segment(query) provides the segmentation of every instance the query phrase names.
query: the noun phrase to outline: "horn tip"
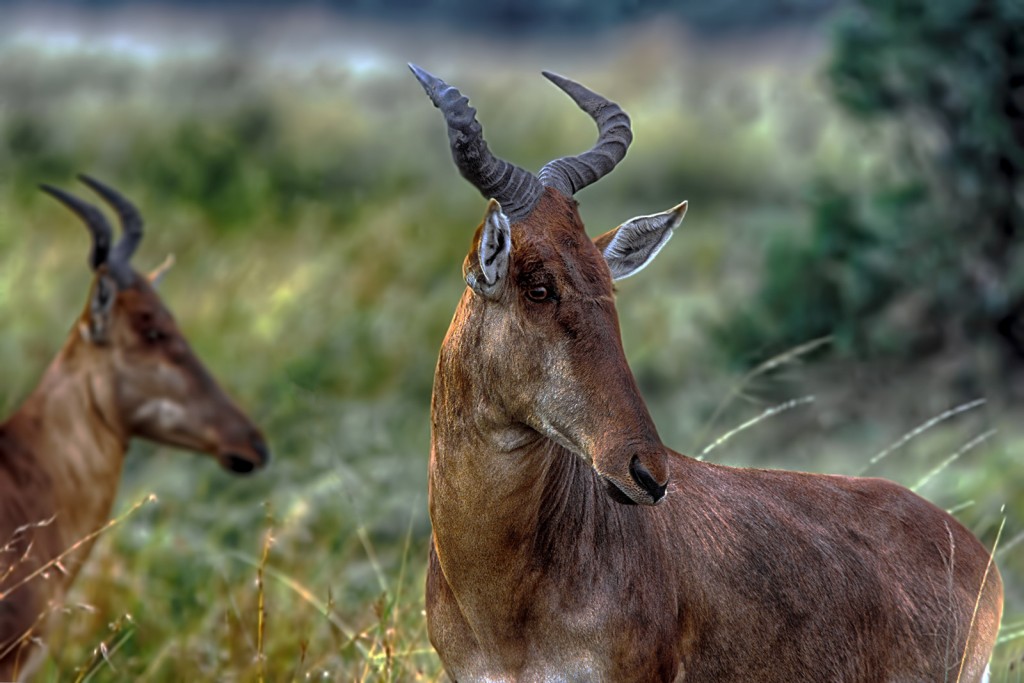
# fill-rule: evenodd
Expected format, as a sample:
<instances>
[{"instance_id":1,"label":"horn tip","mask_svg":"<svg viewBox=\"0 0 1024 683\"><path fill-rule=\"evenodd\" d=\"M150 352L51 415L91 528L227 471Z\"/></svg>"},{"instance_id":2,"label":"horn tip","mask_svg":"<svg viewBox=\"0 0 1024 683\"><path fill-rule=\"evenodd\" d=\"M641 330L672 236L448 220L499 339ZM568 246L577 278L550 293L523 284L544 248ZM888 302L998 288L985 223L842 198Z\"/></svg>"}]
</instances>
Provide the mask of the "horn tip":
<instances>
[{"instance_id":1,"label":"horn tip","mask_svg":"<svg viewBox=\"0 0 1024 683\"><path fill-rule=\"evenodd\" d=\"M104 190L108 189L103 183L85 173L79 173L75 175L78 180L91 188L102 194Z\"/></svg>"},{"instance_id":2,"label":"horn tip","mask_svg":"<svg viewBox=\"0 0 1024 683\"><path fill-rule=\"evenodd\" d=\"M567 78L551 71L544 70L540 73L547 79L556 85L562 87L564 83L571 82Z\"/></svg>"},{"instance_id":3,"label":"horn tip","mask_svg":"<svg viewBox=\"0 0 1024 683\"><path fill-rule=\"evenodd\" d=\"M40 183L39 188L44 192L66 205L69 205L79 200L74 196L58 187L45 183Z\"/></svg>"},{"instance_id":4,"label":"horn tip","mask_svg":"<svg viewBox=\"0 0 1024 683\"><path fill-rule=\"evenodd\" d=\"M437 81L437 78L417 65L410 62L407 65L417 79L425 88Z\"/></svg>"},{"instance_id":5,"label":"horn tip","mask_svg":"<svg viewBox=\"0 0 1024 683\"><path fill-rule=\"evenodd\" d=\"M542 75L557 87L568 95L582 107L580 98L587 95L594 96L595 94L584 86L574 80L550 71L542 71Z\"/></svg>"}]
</instances>

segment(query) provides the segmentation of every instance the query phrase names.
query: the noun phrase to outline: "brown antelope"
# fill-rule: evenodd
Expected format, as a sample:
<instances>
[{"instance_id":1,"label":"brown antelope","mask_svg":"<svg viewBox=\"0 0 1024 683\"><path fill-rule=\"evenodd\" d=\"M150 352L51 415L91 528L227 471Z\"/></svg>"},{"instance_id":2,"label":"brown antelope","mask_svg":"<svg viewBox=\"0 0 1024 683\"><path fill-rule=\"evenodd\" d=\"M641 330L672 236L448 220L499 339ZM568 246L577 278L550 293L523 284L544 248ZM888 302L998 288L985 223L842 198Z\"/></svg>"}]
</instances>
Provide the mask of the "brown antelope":
<instances>
[{"instance_id":1,"label":"brown antelope","mask_svg":"<svg viewBox=\"0 0 1024 683\"><path fill-rule=\"evenodd\" d=\"M598 124L599 139L590 152L549 162L536 176L491 154L469 102L454 88L413 65L412 70L446 121L456 167L490 202L462 267L467 285L440 351L433 390L429 504L433 533L426 590L429 635L449 675L456 681L553 681L962 682L983 680L1003 609L1001 579L982 544L952 516L897 484L885 480L728 467L705 463L671 451L662 444L624 356L611 285L648 265L683 219L686 203L660 214L635 218L592 240L587 237L572 195L604 176L622 159L632 138L629 118L617 105L568 79L544 73Z\"/></svg>"},{"instance_id":2,"label":"brown antelope","mask_svg":"<svg viewBox=\"0 0 1024 683\"><path fill-rule=\"evenodd\" d=\"M270 455L263 436L249 418L228 398L195 355L150 282L131 267L130 260L142 237L143 221L134 206L114 190L89 177L80 178L118 213L124 235L111 246L111 228L99 209L57 188L42 187L83 219L93 238L90 265L95 272L87 303L61 350L36 388L12 417L0 426L0 682L28 676L41 651L33 643L45 630L45 617L62 599L93 546L88 537L109 519L130 437L138 437L214 455L227 470L245 474L265 465Z\"/></svg>"}]
</instances>

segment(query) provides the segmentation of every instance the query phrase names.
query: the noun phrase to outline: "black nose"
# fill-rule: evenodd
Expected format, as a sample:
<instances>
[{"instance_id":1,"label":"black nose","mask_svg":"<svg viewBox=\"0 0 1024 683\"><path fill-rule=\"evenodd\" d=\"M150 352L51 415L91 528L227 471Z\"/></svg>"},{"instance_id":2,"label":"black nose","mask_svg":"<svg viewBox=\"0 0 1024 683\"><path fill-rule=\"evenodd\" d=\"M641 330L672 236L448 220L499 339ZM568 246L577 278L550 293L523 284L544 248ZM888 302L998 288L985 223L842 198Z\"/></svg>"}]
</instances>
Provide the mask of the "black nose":
<instances>
[{"instance_id":1,"label":"black nose","mask_svg":"<svg viewBox=\"0 0 1024 683\"><path fill-rule=\"evenodd\" d=\"M253 471L257 466L253 461L236 454L227 454L224 459L224 463L231 472L238 474L247 474Z\"/></svg>"},{"instance_id":2,"label":"black nose","mask_svg":"<svg viewBox=\"0 0 1024 683\"><path fill-rule=\"evenodd\" d=\"M629 469L631 475L635 482L646 492L650 495L655 504L664 497L667 489L667 483L659 485L652 475L642 464L637 456L634 456L631 461Z\"/></svg>"},{"instance_id":3,"label":"black nose","mask_svg":"<svg viewBox=\"0 0 1024 683\"><path fill-rule=\"evenodd\" d=\"M227 452L222 459L223 465L232 472L238 474L247 474L265 466L271 457L267 446L260 435L253 435L249 440L249 449L240 449L235 452Z\"/></svg>"}]
</instances>

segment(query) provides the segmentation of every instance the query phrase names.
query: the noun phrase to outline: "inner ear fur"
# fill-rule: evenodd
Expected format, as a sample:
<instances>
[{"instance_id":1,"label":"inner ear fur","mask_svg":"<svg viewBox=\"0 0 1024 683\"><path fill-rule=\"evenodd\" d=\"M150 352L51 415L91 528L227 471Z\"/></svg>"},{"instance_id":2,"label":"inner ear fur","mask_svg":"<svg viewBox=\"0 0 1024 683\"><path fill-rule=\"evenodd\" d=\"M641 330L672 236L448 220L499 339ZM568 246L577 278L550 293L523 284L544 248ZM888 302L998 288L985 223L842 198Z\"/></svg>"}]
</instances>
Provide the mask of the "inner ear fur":
<instances>
[{"instance_id":1,"label":"inner ear fur","mask_svg":"<svg viewBox=\"0 0 1024 683\"><path fill-rule=\"evenodd\" d=\"M495 298L503 287L508 275L511 247L510 221L502 211L499 203L492 198L488 205L483 221L476 231L472 248L464 263L464 276L468 285L477 293L488 298Z\"/></svg>"},{"instance_id":2,"label":"inner ear fur","mask_svg":"<svg viewBox=\"0 0 1024 683\"><path fill-rule=\"evenodd\" d=\"M104 265L97 270L91 291L88 306L88 336L90 341L96 344L105 344L109 338L110 321L119 290L117 281Z\"/></svg>"},{"instance_id":3,"label":"inner ear fur","mask_svg":"<svg viewBox=\"0 0 1024 683\"><path fill-rule=\"evenodd\" d=\"M593 240L608 264L613 280L618 280L637 273L649 264L672 236L674 229L683 221L688 203L684 201L668 211L648 216L640 216L633 218L614 229L603 234Z\"/></svg>"},{"instance_id":4,"label":"inner ear fur","mask_svg":"<svg viewBox=\"0 0 1024 683\"><path fill-rule=\"evenodd\" d=\"M175 257L173 253L169 253L162 263L159 265L146 276L152 286L158 287L166 273L172 268L176 261Z\"/></svg>"}]
</instances>

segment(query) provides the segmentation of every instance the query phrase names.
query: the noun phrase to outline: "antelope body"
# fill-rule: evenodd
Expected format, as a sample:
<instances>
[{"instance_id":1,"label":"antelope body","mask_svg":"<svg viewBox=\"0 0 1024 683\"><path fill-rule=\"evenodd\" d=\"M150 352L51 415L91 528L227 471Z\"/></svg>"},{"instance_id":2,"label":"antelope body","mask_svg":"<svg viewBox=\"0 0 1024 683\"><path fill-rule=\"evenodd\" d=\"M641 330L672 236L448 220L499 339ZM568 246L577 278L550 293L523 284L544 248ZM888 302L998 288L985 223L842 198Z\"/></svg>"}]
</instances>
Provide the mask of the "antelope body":
<instances>
[{"instance_id":1,"label":"antelope body","mask_svg":"<svg viewBox=\"0 0 1024 683\"><path fill-rule=\"evenodd\" d=\"M41 654L34 642L45 634L46 615L58 606L92 548L92 541L81 542L107 522L116 493L128 442L135 436L215 455L225 468L242 474L263 466L270 455L260 430L233 404L195 356L147 277L137 274L128 263L142 235L142 221L135 208L116 191L83 175L82 179L118 212L125 233L112 247L111 230L102 213L93 206L57 188L43 187L84 219L94 239L90 262L95 273L87 304L61 350L34 391L0 428L0 682L28 676Z\"/></svg>"},{"instance_id":2,"label":"antelope body","mask_svg":"<svg viewBox=\"0 0 1024 683\"><path fill-rule=\"evenodd\" d=\"M433 392L429 506L433 530L426 590L429 636L451 678L457 681L596 681L919 682L983 680L1001 619L1002 589L999 574L982 544L953 517L899 485L884 480L717 466L675 453L662 444L624 357L613 299L612 280L634 274L652 259L684 217L685 203L665 213L633 219L594 240L588 239L571 195L613 169L631 142L629 119L617 105L565 78L545 73L597 121L600 138L591 152L550 162L537 176L491 155L469 102L454 88L413 65L413 71L446 120L457 168L491 201L463 267L467 285L440 351Z\"/></svg>"}]
</instances>

